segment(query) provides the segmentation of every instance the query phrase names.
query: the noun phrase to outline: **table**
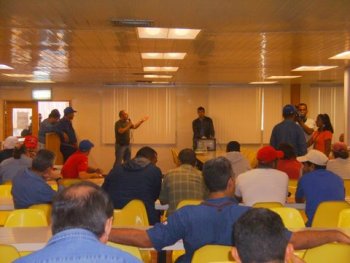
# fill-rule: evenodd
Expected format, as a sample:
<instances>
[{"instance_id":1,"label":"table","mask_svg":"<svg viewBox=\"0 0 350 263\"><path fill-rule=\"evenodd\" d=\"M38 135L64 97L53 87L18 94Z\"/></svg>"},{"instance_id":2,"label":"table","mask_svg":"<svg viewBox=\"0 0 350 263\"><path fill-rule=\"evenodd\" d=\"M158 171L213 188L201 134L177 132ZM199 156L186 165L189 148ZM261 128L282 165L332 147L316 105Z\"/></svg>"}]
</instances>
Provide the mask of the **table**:
<instances>
[{"instance_id":1,"label":"table","mask_svg":"<svg viewBox=\"0 0 350 263\"><path fill-rule=\"evenodd\" d=\"M203 164L207 161L217 157L224 156L225 156L226 152L223 150L216 150L218 151L213 151L201 152L197 152L196 155L197 160L201 162Z\"/></svg>"}]
</instances>

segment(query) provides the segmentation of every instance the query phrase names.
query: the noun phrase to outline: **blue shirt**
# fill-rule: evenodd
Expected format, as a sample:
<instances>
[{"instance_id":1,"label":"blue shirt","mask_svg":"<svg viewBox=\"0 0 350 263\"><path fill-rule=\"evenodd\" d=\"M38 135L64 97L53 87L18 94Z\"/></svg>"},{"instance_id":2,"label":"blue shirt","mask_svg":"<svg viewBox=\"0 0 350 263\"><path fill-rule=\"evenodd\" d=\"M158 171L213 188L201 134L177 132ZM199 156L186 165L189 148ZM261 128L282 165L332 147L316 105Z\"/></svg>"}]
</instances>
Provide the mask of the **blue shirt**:
<instances>
[{"instance_id":1,"label":"blue shirt","mask_svg":"<svg viewBox=\"0 0 350 263\"><path fill-rule=\"evenodd\" d=\"M27 208L34 204L51 203L56 193L46 182L43 178L36 174L32 170L26 169L23 173L15 176L12 181L12 188L11 192L13 197L14 205L16 209Z\"/></svg>"},{"instance_id":2,"label":"blue shirt","mask_svg":"<svg viewBox=\"0 0 350 263\"><path fill-rule=\"evenodd\" d=\"M344 183L340 177L333 173L327 170L323 169L318 169L311 172L304 174L300 179L298 183L296 194L295 193L296 198L305 198L306 202L305 212L308 218L307 226L311 226L314 215L319 204L324 201L331 201L344 200L345 196Z\"/></svg>"},{"instance_id":3,"label":"blue shirt","mask_svg":"<svg viewBox=\"0 0 350 263\"><path fill-rule=\"evenodd\" d=\"M62 231L56 234L51 238L46 246L42 249L29 255L16 260L17 263L30 263L34 262L41 263L47 263L56 262L64 263L69 262L110 263L114 262L121 263L133 263L140 262L138 259L131 255L116 248L110 247L100 242L94 234L88 230L76 228L77 229L70 229Z\"/></svg>"},{"instance_id":4,"label":"blue shirt","mask_svg":"<svg viewBox=\"0 0 350 263\"><path fill-rule=\"evenodd\" d=\"M50 123L47 118L40 123L40 126L38 134L38 139L40 143L45 144L46 142L46 133L55 132L59 133L58 128L57 130L58 124L59 123Z\"/></svg>"},{"instance_id":5,"label":"blue shirt","mask_svg":"<svg viewBox=\"0 0 350 263\"><path fill-rule=\"evenodd\" d=\"M305 136L303 131L302 128L293 121L288 119L286 119L280 123L275 126L272 131L270 139L270 145L277 149L281 143L286 143L290 144L294 147L296 155L299 156L305 155L307 152L307 146Z\"/></svg>"},{"instance_id":6,"label":"blue shirt","mask_svg":"<svg viewBox=\"0 0 350 263\"><path fill-rule=\"evenodd\" d=\"M237 221L238 218L250 208L243 206L238 206L236 200L231 198L220 198L218 199L209 199L197 206L186 206L178 210L170 216L168 218L167 223L163 224L159 223L147 231L154 247L158 250L160 250L164 247L176 243L178 240L183 239L186 254L177 262L190 262L196 249L208 244L231 245L233 244L232 237L232 229L233 223Z\"/></svg>"}]
</instances>

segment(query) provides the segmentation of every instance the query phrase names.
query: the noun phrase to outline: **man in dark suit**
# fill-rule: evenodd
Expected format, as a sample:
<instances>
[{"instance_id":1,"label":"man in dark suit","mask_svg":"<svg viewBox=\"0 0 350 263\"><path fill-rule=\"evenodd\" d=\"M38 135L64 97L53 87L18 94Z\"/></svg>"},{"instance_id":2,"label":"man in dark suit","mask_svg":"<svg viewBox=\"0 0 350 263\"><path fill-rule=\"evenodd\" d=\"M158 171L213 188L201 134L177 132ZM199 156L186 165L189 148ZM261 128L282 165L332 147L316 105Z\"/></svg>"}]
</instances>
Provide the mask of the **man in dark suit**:
<instances>
[{"instance_id":1,"label":"man in dark suit","mask_svg":"<svg viewBox=\"0 0 350 263\"><path fill-rule=\"evenodd\" d=\"M198 118L196 119L192 122L193 136L193 148L196 149L197 147L197 141L200 139L205 139L214 138L215 136L215 132L212 119L206 116L205 115L205 109L201 106L197 108Z\"/></svg>"}]
</instances>

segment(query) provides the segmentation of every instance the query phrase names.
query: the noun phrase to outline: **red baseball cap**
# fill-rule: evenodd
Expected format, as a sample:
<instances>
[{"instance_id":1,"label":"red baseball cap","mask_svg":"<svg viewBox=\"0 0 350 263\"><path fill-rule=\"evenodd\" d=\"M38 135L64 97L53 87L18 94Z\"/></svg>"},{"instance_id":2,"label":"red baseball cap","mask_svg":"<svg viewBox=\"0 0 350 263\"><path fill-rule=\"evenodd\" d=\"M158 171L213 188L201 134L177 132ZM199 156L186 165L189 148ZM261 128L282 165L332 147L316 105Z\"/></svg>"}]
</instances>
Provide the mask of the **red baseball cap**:
<instances>
[{"instance_id":1,"label":"red baseball cap","mask_svg":"<svg viewBox=\"0 0 350 263\"><path fill-rule=\"evenodd\" d=\"M24 144L27 149L36 149L38 144L38 140L35 136L27 135L29 136L25 136Z\"/></svg>"},{"instance_id":2,"label":"red baseball cap","mask_svg":"<svg viewBox=\"0 0 350 263\"><path fill-rule=\"evenodd\" d=\"M257 158L259 162L264 163L270 163L277 159L283 158L284 154L282 151L275 150L272 146L265 146L258 150L257 154Z\"/></svg>"}]
</instances>

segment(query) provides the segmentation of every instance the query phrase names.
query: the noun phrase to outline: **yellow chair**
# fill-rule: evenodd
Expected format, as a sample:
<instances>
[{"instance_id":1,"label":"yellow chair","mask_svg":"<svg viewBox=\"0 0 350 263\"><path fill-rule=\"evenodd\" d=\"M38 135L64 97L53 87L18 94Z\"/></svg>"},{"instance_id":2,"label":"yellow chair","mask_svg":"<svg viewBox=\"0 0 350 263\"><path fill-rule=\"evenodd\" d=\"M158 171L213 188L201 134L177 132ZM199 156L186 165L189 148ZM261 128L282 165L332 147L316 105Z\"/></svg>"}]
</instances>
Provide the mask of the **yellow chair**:
<instances>
[{"instance_id":1,"label":"yellow chair","mask_svg":"<svg viewBox=\"0 0 350 263\"><path fill-rule=\"evenodd\" d=\"M328 202L323 202L319 204L315 213L312 224L312 227L337 227L340 213L343 209L350 208L350 204L345 201L326 201Z\"/></svg>"},{"instance_id":2,"label":"yellow chair","mask_svg":"<svg viewBox=\"0 0 350 263\"><path fill-rule=\"evenodd\" d=\"M178 151L176 149L172 148L171 149L171 150L173 161L177 167L178 166L180 165L180 162L178 158Z\"/></svg>"},{"instance_id":3,"label":"yellow chair","mask_svg":"<svg viewBox=\"0 0 350 263\"><path fill-rule=\"evenodd\" d=\"M214 245L207 245L202 247L195 251L191 262L194 263L200 263L219 262L234 262L234 259L232 258L231 251L232 246Z\"/></svg>"},{"instance_id":4,"label":"yellow chair","mask_svg":"<svg viewBox=\"0 0 350 263\"><path fill-rule=\"evenodd\" d=\"M43 211L35 209L19 209L11 212L8 217L4 225L4 227L31 227L48 226L48 224L45 213Z\"/></svg>"},{"instance_id":5,"label":"yellow chair","mask_svg":"<svg viewBox=\"0 0 350 263\"><path fill-rule=\"evenodd\" d=\"M255 168L256 167L258 162L257 161L256 156L257 152L255 150L242 147L241 147L240 151L243 156L248 160L251 167L251 168Z\"/></svg>"},{"instance_id":6,"label":"yellow chair","mask_svg":"<svg viewBox=\"0 0 350 263\"><path fill-rule=\"evenodd\" d=\"M0 263L10 263L19 258L20 258L20 255L16 248L10 245L0 244Z\"/></svg>"},{"instance_id":7,"label":"yellow chair","mask_svg":"<svg viewBox=\"0 0 350 263\"><path fill-rule=\"evenodd\" d=\"M125 245L120 244L112 242L107 242L107 246L108 245L112 247L117 248L134 256L140 260L142 261L142 257L140 251L138 247L131 246Z\"/></svg>"},{"instance_id":8,"label":"yellow chair","mask_svg":"<svg viewBox=\"0 0 350 263\"><path fill-rule=\"evenodd\" d=\"M33 209L37 209L43 211L47 219L48 224L50 224L51 218L52 205L50 204L36 204L29 207L29 208Z\"/></svg>"},{"instance_id":9,"label":"yellow chair","mask_svg":"<svg viewBox=\"0 0 350 263\"><path fill-rule=\"evenodd\" d=\"M283 207L283 205L281 203L277 202L260 202L256 203L252 206L255 208L270 208L279 207Z\"/></svg>"},{"instance_id":10,"label":"yellow chair","mask_svg":"<svg viewBox=\"0 0 350 263\"><path fill-rule=\"evenodd\" d=\"M346 208L348 209L344 209L340 212L339 217L338 223L338 227L346 228L350 228L350 208Z\"/></svg>"},{"instance_id":11,"label":"yellow chair","mask_svg":"<svg viewBox=\"0 0 350 263\"><path fill-rule=\"evenodd\" d=\"M71 185L78 183L82 181L81 179L62 179L64 180L60 180L62 181L62 185L65 187L69 187Z\"/></svg>"},{"instance_id":12,"label":"yellow chair","mask_svg":"<svg viewBox=\"0 0 350 263\"><path fill-rule=\"evenodd\" d=\"M289 200L290 198L294 203L295 197L295 195L298 183L298 180L294 179L289 179L288 184L288 191L290 194Z\"/></svg>"},{"instance_id":13,"label":"yellow chair","mask_svg":"<svg viewBox=\"0 0 350 263\"><path fill-rule=\"evenodd\" d=\"M349 197L350 195L350 179L344 179L345 194L345 196Z\"/></svg>"},{"instance_id":14,"label":"yellow chair","mask_svg":"<svg viewBox=\"0 0 350 263\"><path fill-rule=\"evenodd\" d=\"M303 258L306 263L328 263L332 262L337 263L349 263L350 261L350 245L343 244L337 243L331 243L309 249L305 252L304 258Z\"/></svg>"},{"instance_id":15,"label":"yellow chair","mask_svg":"<svg viewBox=\"0 0 350 263\"><path fill-rule=\"evenodd\" d=\"M113 222L113 226L149 226L149 220L148 222L147 212L143 202L140 200L131 200L123 209L115 211L114 215L115 215Z\"/></svg>"},{"instance_id":16,"label":"yellow chair","mask_svg":"<svg viewBox=\"0 0 350 263\"><path fill-rule=\"evenodd\" d=\"M185 199L187 200L183 200L179 202L176 208L177 210L185 206L192 205L197 205L201 204L203 200L195 199Z\"/></svg>"},{"instance_id":17,"label":"yellow chair","mask_svg":"<svg viewBox=\"0 0 350 263\"><path fill-rule=\"evenodd\" d=\"M302 217L300 213L297 209L293 208L285 207L275 207L273 208L268 208L278 214L279 214L282 219L284 225L288 228L300 228L305 227L305 224Z\"/></svg>"},{"instance_id":18,"label":"yellow chair","mask_svg":"<svg viewBox=\"0 0 350 263\"><path fill-rule=\"evenodd\" d=\"M0 198L12 198L11 192L12 186L12 184L2 184L4 185L0 185Z\"/></svg>"}]
</instances>

